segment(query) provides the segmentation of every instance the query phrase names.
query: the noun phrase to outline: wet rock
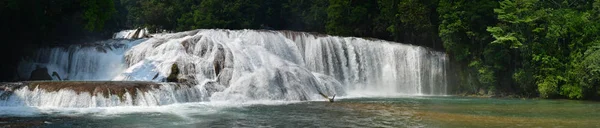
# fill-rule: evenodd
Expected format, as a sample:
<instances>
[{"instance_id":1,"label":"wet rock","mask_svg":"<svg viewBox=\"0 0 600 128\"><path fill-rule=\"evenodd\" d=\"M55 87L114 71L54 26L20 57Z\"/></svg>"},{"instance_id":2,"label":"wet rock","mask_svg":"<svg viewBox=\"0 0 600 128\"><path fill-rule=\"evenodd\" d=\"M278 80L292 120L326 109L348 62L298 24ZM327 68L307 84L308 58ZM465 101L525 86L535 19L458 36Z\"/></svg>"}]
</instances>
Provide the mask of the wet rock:
<instances>
[{"instance_id":1,"label":"wet rock","mask_svg":"<svg viewBox=\"0 0 600 128\"><path fill-rule=\"evenodd\" d=\"M179 82L178 78L179 72L180 74L179 68L177 64L173 64L171 68L171 72L169 76L167 78L167 82Z\"/></svg>"},{"instance_id":2,"label":"wet rock","mask_svg":"<svg viewBox=\"0 0 600 128\"><path fill-rule=\"evenodd\" d=\"M209 97L216 92L221 92L226 89L226 87L222 85L215 82L206 82L204 86L207 92Z\"/></svg>"},{"instance_id":3,"label":"wet rock","mask_svg":"<svg viewBox=\"0 0 600 128\"><path fill-rule=\"evenodd\" d=\"M231 78L233 74L233 68L225 68L219 73L221 74L217 76L218 83L222 85L226 85L224 86L229 87L229 85Z\"/></svg>"},{"instance_id":4,"label":"wet rock","mask_svg":"<svg viewBox=\"0 0 600 128\"><path fill-rule=\"evenodd\" d=\"M5 92L1 92L0 95L0 100L8 100L9 97L10 99L11 94L12 96L13 91L3 91Z\"/></svg>"},{"instance_id":5,"label":"wet rock","mask_svg":"<svg viewBox=\"0 0 600 128\"><path fill-rule=\"evenodd\" d=\"M31 72L31 74L29 80L33 81L42 80L53 80L51 76L48 73L48 69L44 67L45 68L37 67L37 69Z\"/></svg>"},{"instance_id":6,"label":"wet rock","mask_svg":"<svg viewBox=\"0 0 600 128\"><path fill-rule=\"evenodd\" d=\"M218 76L225 67L225 59L226 61L225 55L225 51L223 47L219 45L215 58L213 62L214 69L216 77L217 76Z\"/></svg>"},{"instance_id":7,"label":"wet rock","mask_svg":"<svg viewBox=\"0 0 600 128\"><path fill-rule=\"evenodd\" d=\"M195 85L197 84L195 80L195 77L192 75L186 75L188 76L179 77L176 82L181 83L179 84L191 85Z\"/></svg>"},{"instance_id":8,"label":"wet rock","mask_svg":"<svg viewBox=\"0 0 600 128\"><path fill-rule=\"evenodd\" d=\"M23 86L23 83L15 82L17 83L0 83L0 100L8 100L13 93L15 89L19 88Z\"/></svg>"},{"instance_id":9,"label":"wet rock","mask_svg":"<svg viewBox=\"0 0 600 128\"><path fill-rule=\"evenodd\" d=\"M118 96L122 101L124 96L127 92L132 98L137 98L137 94L142 94L150 90L155 89L160 87L162 85L159 83L150 82L134 81L31 81L29 82L1 83L0 84L0 100L4 100L8 99L10 95L12 95L13 91L26 87L31 91L37 88L43 90L47 92L58 92L61 90L71 90L79 94L84 92L95 96L102 96L107 99L110 95L114 95ZM169 85L174 86L177 88L189 88L191 85L171 84Z\"/></svg>"},{"instance_id":10,"label":"wet rock","mask_svg":"<svg viewBox=\"0 0 600 128\"><path fill-rule=\"evenodd\" d=\"M102 47L96 47L96 51L104 53L107 53L107 50Z\"/></svg>"},{"instance_id":11,"label":"wet rock","mask_svg":"<svg viewBox=\"0 0 600 128\"><path fill-rule=\"evenodd\" d=\"M136 30L133 34L130 39L134 39L138 38L140 33L141 33L142 29L140 28L136 29Z\"/></svg>"},{"instance_id":12,"label":"wet rock","mask_svg":"<svg viewBox=\"0 0 600 128\"><path fill-rule=\"evenodd\" d=\"M127 91L132 97L136 97L138 91L145 92L153 88L158 88L159 84L151 82L134 82L116 81L118 82L112 81L79 81L59 82L55 82L47 81L45 82L32 82L25 84L31 90L37 88L42 89L48 92L57 92L61 90L67 89L72 90L78 93L86 92L93 95L100 95L106 97L110 95L116 95L122 98Z\"/></svg>"}]
</instances>

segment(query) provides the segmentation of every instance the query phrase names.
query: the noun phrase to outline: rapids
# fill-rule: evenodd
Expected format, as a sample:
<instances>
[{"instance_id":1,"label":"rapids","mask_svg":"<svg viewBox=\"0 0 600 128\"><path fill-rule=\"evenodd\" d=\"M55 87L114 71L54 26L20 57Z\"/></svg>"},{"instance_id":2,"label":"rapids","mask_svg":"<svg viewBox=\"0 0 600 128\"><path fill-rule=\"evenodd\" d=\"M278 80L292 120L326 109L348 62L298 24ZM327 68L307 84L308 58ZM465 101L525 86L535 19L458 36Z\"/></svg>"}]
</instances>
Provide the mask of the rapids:
<instances>
[{"instance_id":1,"label":"rapids","mask_svg":"<svg viewBox=\"0 0 600 128\"><path fill-rule=\"evenodd\" d=\"M154 34L152 38L132 40L115 39L88 44L43 48L30 58L26 58L20 63L18 76L22 79L29 78L30 73L38 67L47 67L49 75L54 72L69 80L84 81L151 81L161 85L160 87L135 92L138 97L108 96L86 93L91 91L81 91L65 89L51 90L40 88L40 84L16 88L8 100L0 100L0 106L27 105L32 106L75 107L142 106L151 106L187 102L219 101L244 102L263 100L290 101L313 100L323 100L319 93L329 95L348 96L442 95L446 95L448 91L446 74L447 64L447 57L445 53L435 51L422 47L380 40L351 37L341 37L289 31L241 30L208 29L164 34ZM190 88L177 88L174 83L163 83L169 74L173 64L177 64L180 71L179 80ZM125 32L116 36L130 35Z\"/></svg>"}]
</instances>

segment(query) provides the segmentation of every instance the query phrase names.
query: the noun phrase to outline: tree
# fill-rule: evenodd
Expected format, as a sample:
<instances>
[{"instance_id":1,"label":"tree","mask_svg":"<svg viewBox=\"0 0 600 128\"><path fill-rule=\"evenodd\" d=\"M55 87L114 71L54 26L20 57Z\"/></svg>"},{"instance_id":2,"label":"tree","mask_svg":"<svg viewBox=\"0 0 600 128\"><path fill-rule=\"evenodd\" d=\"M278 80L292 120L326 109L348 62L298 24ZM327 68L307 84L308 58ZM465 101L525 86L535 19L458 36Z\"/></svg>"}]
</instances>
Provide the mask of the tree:
<instances>
[{"instance_id":1,"label":"tree","mask_svg":"<svg viewBox=\"0 0 600 128\"><path fill-rule=\"evenodd\" d=\"M591 6L583 5L589 3L582 1L552 1L552 3L537 1L539 0L503 0L499 8L495 10L501 23L493 27L489 27L488 30L493 36L495 40L488 46L494 46L498 48L491 53L508 52L516 53L512 62L521 62L520 64L512 65L508 64L510 68L517 69L513 74L513 80L526 92L531 92L531 85L535 85L540 97L546 98L565 97L573 99L581 99L586 97L585 91L591 88L586 86L585 77L581 75L589 69L585 69L589 63L582 63L582 60L586 59L584 52L590 45L597 40L597 23L593 22L595 17L590 12ZM487 58L499 55L483 56ZM491 59L494 60L503 60L501 59Z\"/></svg>"},{"instance_id":2,"label":"tree","mask_svg":"<svg viewBox=\"0 0 600 128\"><path fill-rule=\"evenodd\" d=\"M112 15L116 13L116 11L113 0L86 0L81 2L81 6L84 8L83 13L83 19L86 21L85 28L91 31L97 31L102 30L106 21L110 19Z\"/></svg>"},{"instance_id":3,"label":"tree","mask_svg":"<svg viewBox=\"0 0 600 128\"><path fill-rule=\"evenodd\" d=\"M482 57L483 56L485 47L492 41L492 38L486 27L496 24L497 20L492 10L497 7L498 3L493 0L483 0L479 1L463 0L440 0L437 10L440 22L439 27L439 35L447 52L451 55L451 62L463 66L459 71L460 77L462 83L456 84L459 86L458 90L464 90L471 93L475 93L481 88L488 88L488 86L495 86L498 72L494 70L493 66L489 65L489 61ZM492 53L489 49L487 53Z\"/></svg>"},{"instance_id":4,"label":"tree","mask_svg":"<svg viewBox=\"0 0 600 128\"><path fill-rule=\"evenodd\" d=\"M376 6L378 1L358 1L336 0L329 0L329 6L327 9L328 18L327 20L326 29L327 33L336 35L347 36L372 36L372 20L377 12Z\"/></svg>"}]
</instances>

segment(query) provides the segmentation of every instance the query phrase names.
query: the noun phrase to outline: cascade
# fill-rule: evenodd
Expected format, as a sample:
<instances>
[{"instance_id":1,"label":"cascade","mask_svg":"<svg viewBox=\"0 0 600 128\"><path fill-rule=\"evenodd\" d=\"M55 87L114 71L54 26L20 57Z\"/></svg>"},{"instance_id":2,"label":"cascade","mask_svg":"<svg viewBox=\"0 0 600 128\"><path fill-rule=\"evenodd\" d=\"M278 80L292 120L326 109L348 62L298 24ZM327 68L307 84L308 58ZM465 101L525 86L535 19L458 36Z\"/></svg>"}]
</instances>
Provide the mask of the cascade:
<instances>
[{"instance_id":1,"label":"cascade","mask_svg":"<svg viewBox=\"0 0 600 128\"><path fill-rule=\"evenodd\" d=\"M18 69L18 76L23 80L27 80L30 76L31 72L35 70L38 67L44 67L48 68L48 74L55 72L64 79L75 80L87 80L89 81L110 80L116 76L125 69L124 61L123 57L126 51L132 46L144 41L144 39L139 40L109 40L88 44L65 46L42 48L37 51L34 56L31 57L20 62ZM59 80L54 75L54 80Z\"/></svg>"},{"instance_id":2,"label":"cascade","mask_svg":"<svg viewBox=\"0 0 600 128\"><path fill-rule=\"evenodd\" d=\"M100 81L153 81L151 89L134 88L135 96L126 97L95 93L94 89L103 88L86 88L75 90L71 87L47 89L43 84L26 86L13 90L11 99L0 102L0 106L15 105L77 107L160 105L184 102L215 101L227 101L242 102L256 100L319 100L323 98L318 93L341 96L365 95L371 96L406 95L445 95L447 91L446 69L447 61L446 54L422 47L380 40L349 37L341 37L289 31L237 30L206 29L164 34L156 34L151 38L135 40L110 40L92 44L40 49L34 59L24 59L19 68L19 76L26 78L38 66L47 66L49 74L56 71L62 77L67 76L69 80ZM185 87L172 83L162 83L170 73L172 64L177 64L180 71L179 79ZM153 100L136 101L142 99L151 99ZM110 85L119 86L118 82Z\"/></svg>"},{"instance_id":3,"label":"cascade","mask_svg":"<svg viewBox=\"0 0 600 128\"><path fill-rule=\"evenodd\" d=\"M10 83L4 83L5 86L11 88L10 90L4 89L0 89L0 98L4 98L0 102L0 106L31 106L54 107L75 107L79 108L100 107L123 106L154 106L190 102L197 102L202 101L202 94L192 86L169 83L135 82L74 82L32 82ZM9 92L12 95L2 95Z\"/></svg>"}]
</instances>

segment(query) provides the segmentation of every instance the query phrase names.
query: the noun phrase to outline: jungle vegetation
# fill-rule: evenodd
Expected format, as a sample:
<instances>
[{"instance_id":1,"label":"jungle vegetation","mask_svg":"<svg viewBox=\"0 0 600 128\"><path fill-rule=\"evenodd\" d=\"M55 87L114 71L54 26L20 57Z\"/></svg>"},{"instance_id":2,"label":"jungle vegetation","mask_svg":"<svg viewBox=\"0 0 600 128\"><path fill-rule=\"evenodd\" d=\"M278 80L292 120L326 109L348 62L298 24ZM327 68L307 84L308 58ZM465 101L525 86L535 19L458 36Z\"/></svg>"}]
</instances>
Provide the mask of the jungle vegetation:
<instances>
[{"instance_id":1,"label":"jungle vegetation","mask_svg":"<svg viewBox=\"0 0 600 128\"><path fill-rule=\"evenodd\" d=\"M0 28L12 42L3 43L3 51L10 53L17 53L24 50L4 47L18 41L19 47L38 46L72 41L74 35L81 35L81 38L107 36L118 30L146 27L154 31L182 31L196 29L222 28L227 29L258 29L291 30L323 33L333 35L375 38L423 46L448 53L452 65L451 74L456 93L510 95L529 97L583 99L598 99L600 94L600 18L600 0L5 0L0 3L0 14L3 18ZM17 61L18 57L13 57L11 61Z\"/></svg>"}]
</instances>

